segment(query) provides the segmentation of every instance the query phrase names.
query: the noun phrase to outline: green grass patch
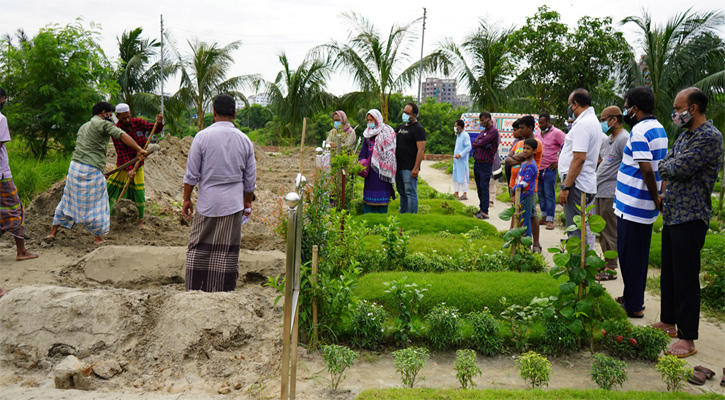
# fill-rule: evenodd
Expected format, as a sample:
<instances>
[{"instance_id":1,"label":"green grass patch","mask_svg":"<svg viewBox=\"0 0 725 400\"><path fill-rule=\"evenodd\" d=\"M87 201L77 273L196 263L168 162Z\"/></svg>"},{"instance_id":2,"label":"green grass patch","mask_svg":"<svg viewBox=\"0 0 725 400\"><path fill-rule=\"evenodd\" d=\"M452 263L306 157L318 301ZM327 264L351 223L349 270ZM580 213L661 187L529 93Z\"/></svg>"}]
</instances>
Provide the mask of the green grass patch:
<instances>
[{"instance_id":1,"label":"green grass patch","mask_svg":"<svg viewBox=\"0 0 725 400\"><path fill-rule=\"evenodd\" d=\"M421 234L410 237L407 249L408 253L412 253L417 252L430 254L435 253L445 256L451 256L459 252L459 249L468 248L468 242L460 235L453 235L453 237L443 238L436 234ZM472 241L487 254L489 254L500 249L504 242L501 238L492 236L484 239L473 239ZM378 235L371 235L364 238L362 242L362 246L364 250L370 250L381 249L382 236Z\"/></svg>"},{"instance_id":2,"label":"green grass patch","mask_svg":"<svg viewBox=\"0 0 725 400\"><path fill-rule=\"evenodd\" d=\"M24 148L24 142L21 140L13 140L5 144L8 151L9 163L13 178L12 178L22 202L27 207L31 200L41 193L45 191L56 182L62 179L66 176L70 162L71 154L66 155L52 152L42 161L25 152Z\"/></svg>"},{"instance_id":3,"label":"green grass patch","mask_svg":"<svg viewBox=\"0 0 725 400\"><path fill-rule=\"evenodd\" d=\"M431 205L431 214L424 215L418 214L405 214L395 215L401 226L406 231L416 231L420 234L435 234L442 231L448 231L453 234L458 234L465 233L476 227L484 234L488 236L497 236L498 232L494 226L484 221L471 217L456 214L448 215L434 213L435 206ZM360 220L367 221L368 227L379 225L387 225L388 214L367 214L353 217ZM438 201L439 209L441 200L427 200L433 204ZM462 207L459 202L454 202L458 204ZM453 201L448 203L453 205Z\"/></svg>"},{"instance_id":4,"label":"green grass patch","mask_svg":"<svg viewBox=\"0 0 725 400\"><path fill-rule=\"evenodd\" d=\"M443 302L465 313L482 310L487 306L494 315L499 315L503 310L499 300L505 296L509 304L528 305L534 297L548 297L559 293L558 285L564 282L563 278L556 280L546 273L488 272L451 272L442 274L403 272L380 272L367 274L361 277L355 292L361 300L373 301L384 306L388 310L396 310L398 306L391 295L384 293L385 287L382 283L400 279L404 276L408 276L407 282L422 285L431 284L421 303L420 314L425 315L435 306ZM601 312L609 318L622 319L626 318L625 311L606 293L600 299Z\"/></svg>"},{"instance_id":5,"label":"green grass patch","mask_svg":"<svg viewBox=\"0 0 725 400\"><path fill-rule=\"evenodd\" d=\"M661 252L662 242L662 233L653 233L651 241L649 257L649 265L657 268L661 268L662 264ZM704 249L721 247L725 247L725 236L716 234L707 234L705 240Z\"/></svg>"},{"instance_id":6,"label":"green grass patch","mask_svg":"<svg viewBox=\"0 0 725 400\"><path fill-rule=\"evenodd\" d=\"M627 400L712 399L725 399L721 394L712 393L698 394L642 391L609 391L601 389L560 389L546 390L536 389L530 390L496 389L473 390L417 388L419 389L383 389L365 390L356 399L361 400L417 400L421 399L434 400L438 399L453 400L505 399L516 400L570 400L578 399L601 400Z\"/></svg>"}]
</instances>

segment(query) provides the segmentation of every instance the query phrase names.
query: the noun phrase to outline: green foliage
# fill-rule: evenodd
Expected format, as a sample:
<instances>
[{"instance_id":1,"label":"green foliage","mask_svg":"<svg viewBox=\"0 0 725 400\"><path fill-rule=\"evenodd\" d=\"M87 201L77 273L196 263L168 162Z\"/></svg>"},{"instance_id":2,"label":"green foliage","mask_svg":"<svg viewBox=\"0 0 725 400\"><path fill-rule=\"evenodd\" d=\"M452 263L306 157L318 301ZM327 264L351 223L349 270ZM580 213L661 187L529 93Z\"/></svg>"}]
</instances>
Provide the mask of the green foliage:
<instances>
[{"instance_id":1,"label":"green foliage","mask_svg":"<svg viewBox=\"0 0 725 400\"><path fill-rule=\"evenodd\" d=\"M250 130L255 130L264 128L268 122L272 120L274 115L272 110L259 104L252 104L239 110L238 109L235 121L241 126L246 127Z\"/></svg>"},{"instance_id":2,"label":"green foliage","mask_svg":"<svg viewBox=\"0 0 725 400\"><path fill-rule=\"evenodd\" d=\"M435 154L452 154L455 146L456 138L453 128L455 121L459 119L462 113L467 112L466 108L460 107L454 107L449 103L436 103L434 99L427 99L419 108L419 119L425 128L426 132L426 153Z\"/></svg>"},{"instance_id":3,"label":"green foliage","mask_svg":"<svg viewBox=\"0 0 725 400\"><path fill-rule=\"evenodd\" d=\"M65 154L54 152L49 153L43 161L29 154L26 154L20 149L26 146L22 138L5 143L8 153L9 165L13 175L13 181L23 204L27 207L34 198L39 194L45 191L56 182L64 178L67 173L70 160L70 154Z\"/></svg>"},{"instance_id":4,"label":"green foliage","mask_svg":"<svg viewBox=\"0 0 725 400\"><path fill-rule=\"evenodd\" d=\"M430 206L430 205L425 204L423 205L419 205L418 214L423 215L430 214L431 207Z\"/></svg>"},{"instance_id":5,"label":"green foliage","mask_svg":"<svg viewBox=\"0 0 725 400\"><path fill-rule=\"evenodd\" d=\"M523 350L529 347L528 339L530 326L535 320L543 316L550 316L554 314L553 307L549 304L557 298L544 298L534 297L528 305L524 306L517 304L508 304L506 297L502 297L499 302L504 310L501 314L502 319L509 324L510 330L513 335L513 342L517 350Z\"/></svg>"},{"instance_id":6,"label":"green foliage","mask_svg":"<svg viewBox=\"0 0 725 400\"><path fill-rule=\"evenodd\" d=\"M454 370L456 371L456 375L463 389L473 388L477 385L473 381L473 377L482 375L482 371L476 364L477 359L475 351L468 349L463 349L456 352L457 356L454 366Z\"/></svg>"},{"instance_id":7,"label":"green foliage","mask_svg":"<svg viewBox=\"0 0 725 400\"><path fill-rule=\"evenodd\" d=\"M460 319L460 314L458 310L447 306L443 303L432 310L426 316L426 321L428 324L428 332L427 337L429 342L434 350L446 350L456 345L460 339L459 329Z\"/></svg>"},{"instance_id":8,"label":"green foliage","mask_svg":"<svg viewBox=\"0 0 725 400\"><path fill-rule=\"evenodd\" d=\"M722 400L723 396L717 393L690 394L681 392L675 393L648 391L608 391L600 389L555 389L522 391L517 389L476 389L470 390L425 388L407 389L368 389L359 394L356 400L417 400L421 399L432 400L496 400L505 399L528 400L578 400L582 399L597 400Z\"/></svg>"},{"instance_id":9,"label":"green foliage","mask_svg":"<svg viewBox=\"0 0 725 400\"><path fill-rule=\"evenodd\" d=\"M665 355L660 357L656 366L656 370L661 373L663 382L666 382L667 390L673 392L681 390L685 381L694 374L692 368L687 368L688 363L674 355Z\"/></svg>"},{"instance_id":10,"label":"green foliage","mask_svg":"<svg viewBox=\"0 0 725 400\"><path fill-rule=\"evenodd\" d=\"M538 346L541 351L545 354L554 356L558 356L566 354L570 354L578 350L578 335L575 335L568 327L567 321L555 313L552 315L543 317L544 332Z\"/></svg>"},{"instance_id":11,"label":"green foliage","mask_svg":"<svg viewBox=\"0 0 725 400\"><path fill-rule=\"evenodd\" d=\"M420 286L415 283L407 283L407 276L404 276L398 280L382 283L386 289L384 293L390 295L394 300L396 306L392 309L396 309L398 316L395 321L394 334L396 342L404 343L410 340L408 335L420 333L418 327L413 324L413 317L417 315L419 311L420 305L424 297L424 293L428 291L427 285Z\"/></svg>"},{"instance_id":12,"label":"green foliage","mask_svg":"<svg viewBox=\"0 0 725 400\"><path fill-rule=\"evenodd\" d=\"M522 354L516 361L516 367L519 369L521 378L525 380L532 388L541 387L543 384L547 386L550 378L551 366L550 361L533 351Z\"/></svg>"},{"instance_id":13,"label":"green foliage","mask_svg":"<svg viewBox=\"0 0 725 400\"><path fill-rule=\"evenodd\" d=\"M387 314L383 308L374 303L366 301L360 301L352 317L350 328L350 339L353 346L368 349L376 349L382 342L384 335L384 330L383 326Z\"/></svg>"},{"instance_id":14,"label":"green foliage","mask_svg":"<svg viewBox=\"0 0 725 400\"><path fill-rule=\"evenodd\" d=\"M443 214L446 215L451 215L456 213L456 212L455 208L449 205L447 201L446 203L445 200L441 205L442 210L443 208Z\"/></svg>"},{"instance_id":15,"label":"green foliage","mask_svg":"<svg viewBox=\"0 0 725 400\"><path fill-rule=\"evenodd\" d=\"M704 281L705 285L701 292L703 305L717 311L725 311L725 244L721 245L715 246L712 248L705 248L702 252L702 269L704 272L702 280Z\"/></svg>"},{"instance_id":16,"label":"green foliage","mask_svg":"<svg viewBox=\"0 0 725 400\"><path fill-rule=\"evenodd\" d=\"M330 386L332 390L337 390L340 383L345 377L344 373L345 369L353 366L354 360L358 358L358 355L353 351L346 347L337 345L327 345L322 347L322 353L327 369L331 376L331 380Z\"/></svg>"},{"instance_id":17,"label":"green foliage","mask_svg":"<svg viewBox=\"0 0 725 400\"><path fill-rule=\"evenodd\" d=\"M469 216L473 216L478 211L478 207L474 206L465 206L462 212L463 215Z\"/></svg>"},{"instance_id":18,"label":"green foliage","mask_svg":"<svg viewBox=\"0 0 725 400\"><path fill-rule=\"evenodd\" d=\"M24 138L32 153L37 159L44 159L51 148L68 154L73 149L78 128L90 119L92 106L98 101L115 92L118 88L111 75L111 66L98 43L101 39L97 26L93 24L87 30L79 18L73 23L65 26L51 25L41 29L35 37L17 46L5 42L0 48L0 62L3 72L0 84L8 93L8 100L3 112L7 118L11 131Z\"/></svg>"},{"instance_id":19,"label":"green foliage","mask_svg":"<svg viewBox=\"0 0 725 400\"><path fill-rule=\"evenodd\" d=\"M619 385L621 388L627 379L627 364L623 361L616 360L610 357L600 354L594 354L591 372L592 380L602 389L611 390L613 386Z\"/></svg>"},{"instance_id":20,"label":"green foliage","mask_svg":"<svg viewBox=\"0 0 725 400\"><path fill-rule=\"evenodd\" d=\"M467 318L472 328L472 332L471 341L476 350L485 355L492 356L500 353L504 342L499 322L493 316L486 306L483 311L469 313Z\"/></svg>"},{"instance_id":21,"label":"green foliage","mask_svg":"<svg viewBox=\"0 0 725 400\"><path fill-rule=\"evenodd\" d=\"M425 348L417 348L411 347L393 352L395 368L397 372L401 374L401 379L404 386L409 388L413 387L417 376L429 357L429 351Z\"/></svg>"},{"instance_id":22,"label":"green foliage","mask_svg":"<svg viewBox=\"0 0 725 400\"><path fill-rule=\"evenodd\" d=\"M406 214L396 215L397 220L405 231L417 230L421 234L429 233L434 234L438 232L447 230L453 234L467 233L475 227L478 227L486 236L496 236L498 233L495 227L487 222L473 218L457 215L448 215L436 214L436 210L442 210L440 201L435 200L431 200L431 215L422 215ZM376 214L366 214L355 218L356 219L367 221L368 226L387 224L388 215Z\"/></svg>"},{"instance_id":23,"label":"green foliage","mask_svg":"<svg viewBox=\"0 0 725 400\"><path fill-rule=\"evenodd\" d=\"M383 237L382 246L384 254L390 266L390 269L398 270L404 261L406 255L409 236L404 231L400 226L396 217L394 216L388 216L388 224L381 227Z\"/></svg>"},{"instance_id":24,"label":"green foliage","mask_svg":"<svg viewBox=\"0 0 725 400\"><path fill-rule=\"evenodd\" d=\"M666 333L659 329L648 326L632 326L629 322L625 321L607 320L602 324L603 332L603 346L614 356L620 358L628 358L633 359L637 358L652 361L656 361L660 354L668 345L670 341Z\"/></svg>"},{"instance_id":25,"label":"green foliage","mask_svg":"<svg viewBox=\"0 0 725 400\"><path fill-rule=\"evenodd\" d=\"M406 283L431 284L420 306L420 313L427 314L437 305L443 302L465 314L489 307L493 315L498 315L506 309L499 302L500 297L506 297L508 304L529 305L534 297L544 297L558 294L558 281L553 280L545 274L506 272L451 272L443 274L406 272L381 272L365 274L361 277L355 290L355 295L362 299L375 302L382 305L388 310L395 310L399 304L391 294L385 293L383 283L407 277ZM608 295L600 297L600 307L603 314L611 318L625 319L626 315L619 305Z\"/></svg>"}]
</instances>

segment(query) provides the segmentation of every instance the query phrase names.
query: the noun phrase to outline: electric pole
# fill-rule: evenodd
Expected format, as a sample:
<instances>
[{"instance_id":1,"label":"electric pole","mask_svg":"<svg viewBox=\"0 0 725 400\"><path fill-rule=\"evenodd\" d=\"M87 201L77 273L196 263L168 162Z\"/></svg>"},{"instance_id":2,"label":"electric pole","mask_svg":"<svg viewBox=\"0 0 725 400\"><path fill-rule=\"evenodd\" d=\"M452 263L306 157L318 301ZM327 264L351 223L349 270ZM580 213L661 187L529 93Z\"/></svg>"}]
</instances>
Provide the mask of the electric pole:
<instances>
[{"instance_id":1,"label":"electric pole","mask_svg":"<svg viewBox=\"0 0 725 400\"><path fill-rule=\"evenodd\" d=\"M164 38L163 15L160 15L160 31L161 35L160 46L160 74L161 78L160 82L161 90L161 96L160 100L162 119L164 115L164 55L163 48Z\"/></svg>"},{"instance_id":2,"label":"electric pole","mask_svg":"<svg viewBox=\"0 0 725 400\"><path fill-rule=\"evenodd\" d=\"M426 17L427 13L426 8L422 8L424 12L423 17L422 33L421 40L421 54L419 64L419 73L418 96L418 105L422 104L421 101L422 79L422 62L424 51L424 38L426 22Z\"/></svg>"}]
</instances>

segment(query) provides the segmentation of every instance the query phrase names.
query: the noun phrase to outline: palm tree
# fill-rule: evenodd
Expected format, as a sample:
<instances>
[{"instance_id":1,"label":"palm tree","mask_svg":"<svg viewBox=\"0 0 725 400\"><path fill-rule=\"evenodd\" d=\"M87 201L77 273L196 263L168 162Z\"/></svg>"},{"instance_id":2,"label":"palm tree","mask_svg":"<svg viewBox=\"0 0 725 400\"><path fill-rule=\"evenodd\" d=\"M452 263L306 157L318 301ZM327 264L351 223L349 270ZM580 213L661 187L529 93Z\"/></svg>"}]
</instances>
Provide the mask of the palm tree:
<instances>
[{"instance_id":1,"label":"palm tree","mask_svg":"<svg viewBox=\"0 0 725 400\"><path fill-rule=\"evenodd\" d=\"M725 79L725 43L716 34L717 30L725 25L725 16L720 12L713 11L693 13L689 10L674 16L663 26L653 26L650 13L646 11L639 17L626 17L620 24L634 23L640 30L639 44L644 52L642 62L638 65L633 58L630 69L634 84L651 86L655 97L655 115L667 127L671 141L680 130L670 122L670 115L674 98L680 89L690 86L697 85L712 94L723 94Z\"/></svg>"},{"instance_id":2,"label":"palm tree","mask_svg":"<svg viewBox=\"0 0 725 400\"><path fill-rule=\"evenodd\" d=\"M307 59L295 69L291 69L285 53L281 53L278 58L283 68L277 75L273 83L260 80L256 81L270 97L271 105L286 137L292 139L304 117L310 117L320 111L324 111L331 103L334 97L326 92L325 86L331 70L326 63L320 60Z\"/></svg>"},{"instance_id":3,"label":"palm tree","mask_svg":"<svg viewBox=\"0 0 725 400\"><path fill-rule=\"evenodd\" d=\"M479 27L465 39L464 43L460 46L450 39L446 39L438 45L439 49L430 56L433 62L441 68L451 68L454 75L468 90L475 105L490 111L495 111L502 106L506 98L506 89L513 75L515 66L511 59L511 55L506 43L514 28L502 28L497 24L491 25L485 19L481 19Z\"/></svg>"},{"instance_id":4,"label":"palm tree","mask_svg":"<svg viewBox=\"0 0 725 400\"><path fill-rule=\"evenodd\" d=\"M189 57L183 57L177 53L179 68L181 72L181 88L174 96L184 103L194 106L197 117L197 126L199 130L204 129L203 114L209 107L214 97L220 94L228 94L247 103L247 99L238 89L245 85L250 84L259 77L247 75L225 78L234 61L231 54L241 46L241 41L235 41L221 48L217 43L208 43L196 40L188 43L191 51Z\"/></svg>"},{"instance_id":5,"label":"palm tree","mask_svg":"<svg viewBox=\"0 0 725 400\"><path fill-rule=\"evenodd\" d=\"M141 38L142 28L138 27L130 32L124 31L121 37L117 39L119 48L119 64L115 72L116 80L120 87L120 91L117 97L118 101L128 104L132 115L139 112L154 114L158 113L159 101L158 95L154 94L160 83L161 77L161 70L159 61L149 66L150 60L157 55L157 49L160 45L156 40ZM164 67L164 76L170 76L176 72L177 66L173 63L168 63Z\"/></svg>"},{"instance_id":6,"label":"palm tree","mask_svg":"<svg viewBox=\"0 0 725 400\"><path fill-rule=\"evenodd\" d=\"M361 91L349 94L348 97L356 97L361 100L373 100L378 103L385 121L388 121L388 105L391 94L397 91L401 91L414 83L418 75L419 68L418 61L403 69L411 60L411 46L418 37L411 31L419 20L403 25L394 24L389 31L387 38L382 38L377 28L366 18L355 13L344 13L343 16L350 24L348 43L341 43L335 40L313 49L313 54L320 56L327 56L335 69L341 69L350 74ZM424 59L424 69L430 69L430 59Z\"/></svg>"}]
</instances>

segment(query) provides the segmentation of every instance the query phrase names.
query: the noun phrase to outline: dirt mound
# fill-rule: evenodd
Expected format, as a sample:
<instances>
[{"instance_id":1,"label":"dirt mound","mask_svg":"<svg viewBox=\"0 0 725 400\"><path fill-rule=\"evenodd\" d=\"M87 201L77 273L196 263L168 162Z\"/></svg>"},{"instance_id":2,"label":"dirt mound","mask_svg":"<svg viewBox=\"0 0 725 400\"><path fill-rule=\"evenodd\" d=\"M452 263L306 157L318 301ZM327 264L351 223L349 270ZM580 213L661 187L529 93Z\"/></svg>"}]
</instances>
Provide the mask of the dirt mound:
<instances>
[{"instance_id":1,"label":"dirt mound","mask_svg":"<svg viewBox=\"0 0 725 400\"><path fill-rule=\"evenodd\" d=\"M280 326L267 321L281 321L281 307L273 308L270 290L255 286L230 293L177 292L163 289L146 291L75 289L52 286L26 286L12 291L0 301L0 360L15 367L14 373L23 379L46 380L48 372L67 355L74 355L89 365L105 361L116 361L124 368L122 373L107 381L97 378L94 387L110 390L134 386L145 391L182 391L192 389L207 390L225 385L247 387L274 374L280 358Z\"/></svg>"}]
</instances>

